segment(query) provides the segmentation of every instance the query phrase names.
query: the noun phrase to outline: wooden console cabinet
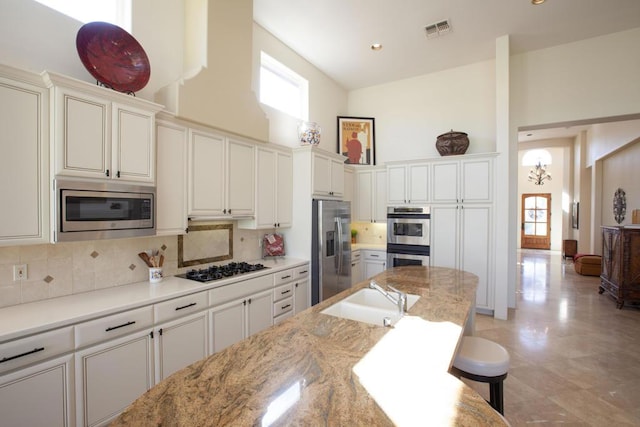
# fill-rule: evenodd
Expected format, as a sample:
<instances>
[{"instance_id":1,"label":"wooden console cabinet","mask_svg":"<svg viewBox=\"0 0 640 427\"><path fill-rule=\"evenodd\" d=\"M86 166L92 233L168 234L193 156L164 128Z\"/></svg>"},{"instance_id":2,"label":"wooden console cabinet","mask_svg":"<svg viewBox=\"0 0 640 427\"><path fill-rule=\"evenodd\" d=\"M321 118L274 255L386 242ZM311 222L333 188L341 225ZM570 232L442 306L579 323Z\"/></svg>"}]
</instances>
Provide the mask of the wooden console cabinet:
<instances>
[{"instance_id":1,"label":"wooden console cabinet","mask_svg":"<svg viewBox=\"0 0 640 427\"><path fill-rule=\"evenodd\" d=\"M603 261L601 275L601 284L599 288L600 295L605 291L616 298L618 308L622 308L626 301L640 303L640 227L603 226L602 230L603 236Z\"/></svg>"}]
</instances>

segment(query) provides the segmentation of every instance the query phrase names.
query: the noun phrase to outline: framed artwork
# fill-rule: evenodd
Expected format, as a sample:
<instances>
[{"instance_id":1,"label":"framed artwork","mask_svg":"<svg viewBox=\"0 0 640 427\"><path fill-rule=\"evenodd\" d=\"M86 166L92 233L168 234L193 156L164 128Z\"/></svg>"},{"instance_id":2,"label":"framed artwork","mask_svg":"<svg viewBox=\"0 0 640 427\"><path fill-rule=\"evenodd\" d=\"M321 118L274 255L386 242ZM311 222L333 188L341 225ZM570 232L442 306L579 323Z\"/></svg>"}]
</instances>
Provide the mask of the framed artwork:
<instances>
[{"instance_id":1,"label":"framed artwork","mask_svg":"<svg viewBox=\"0 0 640 427\"><path fill-rule=\"evenodd\" d=\"M578 229L579 227L579 202L574 202L572 206L572 228L574 229Z\"/></svg>"},{"instance_id":2,"label":"framed artwork","mask_svg":"<svg viewBox=\"0 0 640 427\"><path fill-rule=\"evenodd\" d=\"M365 165L375 165L375 119L362 117L349 117L337 116L337 152L347 157L344 164Z\"/></svg>"}]
</instances>

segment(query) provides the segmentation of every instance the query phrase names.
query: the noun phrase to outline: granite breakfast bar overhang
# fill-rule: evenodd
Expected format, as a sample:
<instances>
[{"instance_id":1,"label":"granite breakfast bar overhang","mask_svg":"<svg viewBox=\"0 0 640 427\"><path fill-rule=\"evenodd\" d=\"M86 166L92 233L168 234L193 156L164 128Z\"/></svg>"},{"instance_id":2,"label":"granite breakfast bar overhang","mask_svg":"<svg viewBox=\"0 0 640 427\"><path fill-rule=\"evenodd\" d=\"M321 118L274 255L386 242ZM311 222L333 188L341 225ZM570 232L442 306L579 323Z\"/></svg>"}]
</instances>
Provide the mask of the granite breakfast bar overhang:
<instances>
[{"instance_id":1,"label":"granite breakfast bar overhang","mask_svg":"<svg viewBox=\"0 0 640 427\"><path fill-rule=\"evenodd\" d=\"M252 336L222 351L182 369L155 386L139 398L114 421L113 426L159 426L190 425L194 426L257 425L505 425L505 420L474 391L447 373L474 302L477 280L475 275L454 269L431 267L404 267L387 270L374 278L381 285L392 284L405 292L420 295L420 299L393 328L381 327L319 313L325 308L367 285L365 281L277 325Z\"/></svg>"}]
</instances>

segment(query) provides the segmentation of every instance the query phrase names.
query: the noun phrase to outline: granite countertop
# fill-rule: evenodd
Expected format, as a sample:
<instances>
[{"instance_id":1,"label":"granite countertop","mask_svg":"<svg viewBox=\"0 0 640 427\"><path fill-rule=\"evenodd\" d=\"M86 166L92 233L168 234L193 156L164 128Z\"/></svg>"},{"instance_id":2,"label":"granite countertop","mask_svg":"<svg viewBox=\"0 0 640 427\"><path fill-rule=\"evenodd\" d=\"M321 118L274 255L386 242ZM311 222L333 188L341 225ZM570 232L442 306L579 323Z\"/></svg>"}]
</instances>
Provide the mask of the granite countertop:
<instances>
[{"instance_id":1,"label":"granite countertop","mask_svg":"<svg viewBox=\"0 0 640 427\"><path fill-rule=\"evenodd\" d=\"M113 422L112 426L196 425L201 426L236 425L460 425L506 425L505 420L474 391L447 373L474 299L477 283L476 275L452 269L433 267L404 267L387 270L374 278L380 285L391 284L406 292L420 295L420 299L411 307L406 315L390 329L319 313L325 308L368 284L363 282L277 325L252 336L220 352L180 370L142 395Z\"/></svg>"}]
</instances>

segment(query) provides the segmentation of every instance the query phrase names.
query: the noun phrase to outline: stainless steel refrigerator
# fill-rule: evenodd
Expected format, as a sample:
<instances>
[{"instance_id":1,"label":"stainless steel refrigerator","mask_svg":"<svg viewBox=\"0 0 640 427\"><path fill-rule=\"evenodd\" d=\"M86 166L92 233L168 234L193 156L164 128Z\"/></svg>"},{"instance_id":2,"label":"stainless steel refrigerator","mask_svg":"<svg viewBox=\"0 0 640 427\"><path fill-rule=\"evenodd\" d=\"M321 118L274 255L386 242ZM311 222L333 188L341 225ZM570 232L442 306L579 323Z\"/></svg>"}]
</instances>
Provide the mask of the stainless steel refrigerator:
<instances>
[{"instance_id":1,"label":"stainless steel refrigerator","mask_svg":"<svg viewBox=\"0 0 640 427\"><path fill-rule=\"evenodd\" d=\"M351 287L351 261L350 202L327 200L313 200L312 219L312 306Z\"/></svg>"}]
</instances>

